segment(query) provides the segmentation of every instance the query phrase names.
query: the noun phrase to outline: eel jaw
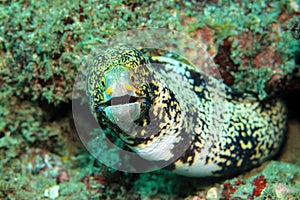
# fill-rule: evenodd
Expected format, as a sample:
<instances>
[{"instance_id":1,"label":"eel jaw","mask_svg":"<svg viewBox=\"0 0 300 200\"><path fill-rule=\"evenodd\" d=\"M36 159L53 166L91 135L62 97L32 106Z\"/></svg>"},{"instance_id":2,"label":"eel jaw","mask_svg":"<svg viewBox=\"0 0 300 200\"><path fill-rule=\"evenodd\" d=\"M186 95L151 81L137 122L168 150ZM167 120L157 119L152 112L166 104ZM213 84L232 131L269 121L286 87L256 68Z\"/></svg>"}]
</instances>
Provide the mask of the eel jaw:
<instances>
[{"instance_id":1,"label":"eel jaw","mask_svg":"<svg viewBox=\"0 0 300 200\"><path fill-rule=\"evenodd\" d=\"M134 137L133 132L133 128L136 126L135 121L139 119L140 119L142 113L141 110L141 104L144 100L144 98L140 98L132 96L126 95L123 96L111 98L109 101L102 104L100 110L105 113L106 118L111 122L116 125L127 134L130 136Z\"/></svg>"}]
</instances>

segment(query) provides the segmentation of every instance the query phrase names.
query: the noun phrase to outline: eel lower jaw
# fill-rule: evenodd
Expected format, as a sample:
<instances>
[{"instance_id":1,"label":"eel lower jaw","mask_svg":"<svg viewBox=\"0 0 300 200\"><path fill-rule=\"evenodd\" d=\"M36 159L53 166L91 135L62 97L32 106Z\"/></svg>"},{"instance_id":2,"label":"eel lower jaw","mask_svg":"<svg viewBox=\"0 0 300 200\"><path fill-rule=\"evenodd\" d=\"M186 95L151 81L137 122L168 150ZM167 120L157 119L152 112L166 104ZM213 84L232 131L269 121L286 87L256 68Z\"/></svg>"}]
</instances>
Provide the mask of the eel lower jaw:
<instances>
[{"instance_id":1,"label":"eel lower jaw","mask_svg":"<svg viewBox=\"0 0 300 200\"><path fill-rule=\"evenodd\" d=\"M141 117L141 103L145 101L145 98L136 97L127 95L123 96L117 97L112 98L108 101L101 104L100 106L101 111L105 113L105 115L112 123L116 125L127 134L130 135L134 136L132 131L134 127L137 125L133 122L137 120Z\"/></svg>"}]
</instances>

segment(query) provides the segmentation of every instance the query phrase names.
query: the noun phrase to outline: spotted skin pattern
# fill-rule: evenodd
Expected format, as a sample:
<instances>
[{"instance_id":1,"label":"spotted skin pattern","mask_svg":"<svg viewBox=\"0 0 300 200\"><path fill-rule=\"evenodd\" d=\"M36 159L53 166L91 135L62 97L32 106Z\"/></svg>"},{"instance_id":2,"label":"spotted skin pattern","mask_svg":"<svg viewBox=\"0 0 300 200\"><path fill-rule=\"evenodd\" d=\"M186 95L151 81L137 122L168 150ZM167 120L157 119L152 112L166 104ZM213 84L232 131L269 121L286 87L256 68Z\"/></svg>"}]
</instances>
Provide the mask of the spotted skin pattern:
<instances>
[{"instance_id":1,"label":"spotted skin pattern","mask_svg":"<svg viewBox=\"0 0 300 200\"><path fill-rule=\"evenodd\" d=\"M170 163L166 168L182 175L197 177L227 175L239 173L258 165L275 155L282 144L286 127L287 116L284 104L279 99L269 99L261 102L254 96L250 94L238 94L220 81L206 74L198 68L168 57L146 57L139 51L131 47L120 45L109 49L94 57L89 67L89 72L87 84L87 94L92 112L103 129L108 129L124 140L129 147L143 158L154 161L165 161ZM108 87L102 76L119 77L117 73L111 69L122 65L122 70L130 75L128 80L122 81L118 87L126 84L127 91L118 98L118 94L112 97L103 98ZM120 113L129 107L133 109L129 112L140 114L135 118L133 126L126 126L126 130L121 126L125 124L108 119L107 115L112 112L114 117L120 116L106 108L113 108L120 109ZM121 99L115 107L110 103L116 99ZM125 96L129 96L127 102L121 101ZM109 93L117 89L110 88ZM114 81L118 84L118 77Z\"/></svg>"}]
</instances>

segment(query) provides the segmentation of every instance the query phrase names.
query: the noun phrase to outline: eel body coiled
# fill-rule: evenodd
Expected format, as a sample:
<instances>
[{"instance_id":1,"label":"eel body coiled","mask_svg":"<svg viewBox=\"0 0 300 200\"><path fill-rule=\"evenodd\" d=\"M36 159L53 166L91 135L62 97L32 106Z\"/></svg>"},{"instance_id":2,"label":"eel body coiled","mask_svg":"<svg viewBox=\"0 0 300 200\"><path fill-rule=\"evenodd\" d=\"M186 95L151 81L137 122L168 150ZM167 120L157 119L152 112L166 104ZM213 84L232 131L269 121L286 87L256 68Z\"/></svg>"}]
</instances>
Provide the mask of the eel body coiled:
<instances>
[{"instance_id":1,"label":"eel body coiled","mask_svg":"<svg viewBox=\"0 0 300 200\"><path fill-rule=\"evenodd\" d=\"M155 161L163 161L169 163L166 168L182 175L196 177L227 175L239 173L258 165L275 155L278 151L284 139L287 118L286 109L282 101L275 98L261 101L252 94L240 94L235 92L221 81L210 76L194 66L170 57L160 56L146 56L137 49L124 45L119 45L107 49L94 57L89 66L87 82L87 94L92 112L103 129L108 129L120 138L133 151L146 160Z\"/></svg>"}]
</instances>

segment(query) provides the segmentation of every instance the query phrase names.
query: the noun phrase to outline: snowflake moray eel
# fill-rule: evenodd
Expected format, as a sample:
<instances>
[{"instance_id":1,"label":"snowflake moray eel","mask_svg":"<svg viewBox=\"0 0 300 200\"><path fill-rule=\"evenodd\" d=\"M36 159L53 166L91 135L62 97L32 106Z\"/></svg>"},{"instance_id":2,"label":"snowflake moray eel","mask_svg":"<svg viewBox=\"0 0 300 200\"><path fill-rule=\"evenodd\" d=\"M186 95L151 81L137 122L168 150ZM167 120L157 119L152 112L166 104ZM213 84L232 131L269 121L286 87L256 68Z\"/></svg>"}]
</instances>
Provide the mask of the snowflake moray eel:
<instances>
[{"instance_id":1,"label":"snowflake moray eel","mask_svg":"<svg viewBox=\"0 0 300 200\"><path fill-rule=\"evenodd\" d=\"M237 93L220 81L204 73L200 69L172 58L161 56L146 57L137 49L124 45L119 45L108 49L94 57L89 66L87 81L87 94L92 112L102 128L112 130L131 149L144 159L155 161L165 161L170 163L166 168L182 175L196 177L228 175L239 173L257 166L277 153L284 139L287 120L286 108L282 102L276 98L265 101L259 101L254 95Z\"/></svg>"}]
</instances>

